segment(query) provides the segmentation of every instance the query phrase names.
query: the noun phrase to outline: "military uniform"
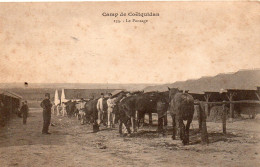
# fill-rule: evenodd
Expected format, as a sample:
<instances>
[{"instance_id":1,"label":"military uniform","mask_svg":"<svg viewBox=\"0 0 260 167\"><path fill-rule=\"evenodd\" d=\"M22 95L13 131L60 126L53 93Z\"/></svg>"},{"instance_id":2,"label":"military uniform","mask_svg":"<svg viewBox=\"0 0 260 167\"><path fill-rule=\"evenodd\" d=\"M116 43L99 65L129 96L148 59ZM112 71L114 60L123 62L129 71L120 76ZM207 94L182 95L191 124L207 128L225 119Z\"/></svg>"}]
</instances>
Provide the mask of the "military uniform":
<instances>
[{"instance_id":1,"label":"military uniform","mask_svg":"<svg viewBox=\"0 0 260 167\"><path fill-rule=\"evenodd\" d=\"M114 114L113 110L115 106L115 104L114 100L116 99L109 98L107 101L108 108L107 111L108 116L107 114L108 125L107 123L108 127L114 127L115 121L115 112ZM112 122L112 126L111 124Z\"/></svg>"},{"instance_id":2,"label":"military uniform","mask_svg":"<svg viewBox=\"0 0 260 167\"><path fill-rule=\"evenodd\" d=\"M43 134L47 134L49 133L48 131L50 123L51 117L51 111L52 105L49 99L45 99L41 102L41 106L43 109L43 127L42 132Z\"/></svg>"},{"instance_id":3,"label":"military uniform","mask_svg":"<svg viewBox=\"0 0 260 167\"><path fill-rule=\"evenodd\" d=\"M26 124L28 115L28 111L29 111L27 104L24 104L21 108L21 112L23 119L23 124Z\"/></svg>"},{"instance_id":4,"label":"military uniform","mask_svg":"<svg viewBox=\"0 0 260 167\"><path fill-rule=\"evenodd\" d=\"M98 100L97 104L98 116L98 120L97 121L98 125L100 125L102 121L103 123L104 119L104 111L105 113L104 108L104 97L102 97Z\"/></svg>"}]
</instances>

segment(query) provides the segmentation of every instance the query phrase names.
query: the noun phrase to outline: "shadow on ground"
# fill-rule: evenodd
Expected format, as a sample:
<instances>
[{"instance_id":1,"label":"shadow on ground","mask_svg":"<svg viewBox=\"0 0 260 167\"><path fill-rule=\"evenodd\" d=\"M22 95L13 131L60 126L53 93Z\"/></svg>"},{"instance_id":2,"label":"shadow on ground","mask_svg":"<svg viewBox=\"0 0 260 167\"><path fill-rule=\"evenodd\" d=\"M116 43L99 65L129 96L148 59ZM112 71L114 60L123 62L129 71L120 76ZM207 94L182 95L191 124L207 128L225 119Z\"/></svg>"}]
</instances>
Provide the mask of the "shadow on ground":
<instances>
[{"instance_id":1,"label":"shadow on ground","mask_svg":"<svg viewBox=\"0 0 260 167\"><path fill-rule=\"evenodd\" d=\"M216 132L209 132L208 134L209 144L219 142L221 141L226 142L230 142L235 141L236 136L237 137L241 137L242 136L232 134L230 133L225 134ZM160 137L163 135L159 135L159 134L156 129L146 129L142 128L144 129L139 129L137 133L133 134L132 137L148 139L151 139ZM199 130L200 129L190 129L190 145L194 145L202 143L201 142L201 134ZM173 130L172 128L168 128L166 131L166 136L172 136L172 132ZM176 135L177 140L181 140L178 138L180 137Z\"/></svg>"},{"instance_id":2,"label":"shadow on ground","mask_svg":"<svg viewBox=\"0 0 260 167\"><path fill-rule=\"evenodd\" d=\"M30 116L27 121L28 121L26 126L22 124L22 119L17 117L13 118L9 123L8 126L2 127L1 126L0 141L0 148L3 147L17 146L32 145L63 145L65 144L66 136L69 133L63 132L61 131L59 126L54 127L56 128L51 127L51 132L53 132L49 135L45 135L41 133L42 125L42 120L41 113L31 113Z\"/></svg>"}]
</instances>

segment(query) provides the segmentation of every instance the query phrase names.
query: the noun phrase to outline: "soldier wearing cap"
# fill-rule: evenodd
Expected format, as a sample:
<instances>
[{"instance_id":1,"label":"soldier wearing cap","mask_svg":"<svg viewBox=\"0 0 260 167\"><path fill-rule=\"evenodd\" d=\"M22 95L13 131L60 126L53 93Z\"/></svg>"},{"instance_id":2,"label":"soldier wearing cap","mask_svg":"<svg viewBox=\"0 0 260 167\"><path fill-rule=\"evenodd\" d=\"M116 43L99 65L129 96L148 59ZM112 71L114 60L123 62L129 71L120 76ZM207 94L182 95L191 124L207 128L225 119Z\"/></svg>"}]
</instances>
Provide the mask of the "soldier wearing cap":
<instances>
[{"instance_id":1,"label":"soldier wearing cap","mask_svg":"<svg viewBox=\"0 0 260 167\"><path fill-rule=\"evenodd\" d=\"M45 94L45 99L41 102L41 106L43 109L43 125L42 134L51 134L48 131L51 119L51 111L52 105L50 101L50 94L48 93Z\"/></svg>"}]
</instances>

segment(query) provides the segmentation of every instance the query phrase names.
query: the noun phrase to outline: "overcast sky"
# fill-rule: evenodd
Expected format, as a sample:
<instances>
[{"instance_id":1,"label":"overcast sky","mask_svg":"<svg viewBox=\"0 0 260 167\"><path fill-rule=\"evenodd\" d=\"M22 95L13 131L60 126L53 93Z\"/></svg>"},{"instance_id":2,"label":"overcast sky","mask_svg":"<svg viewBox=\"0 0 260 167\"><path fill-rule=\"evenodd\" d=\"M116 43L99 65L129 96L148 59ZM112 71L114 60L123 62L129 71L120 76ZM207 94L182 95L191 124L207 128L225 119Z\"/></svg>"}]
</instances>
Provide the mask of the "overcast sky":
<instances>
[{"instance_id":1,"label":"overcast sky","mask_svg":"<svg viewBox=\"0 0 260 167\"><path fill-rule=\"evenodd\" d=\"M236 71L242 69L260 68L260 4L256 2L196 2L190 3L186 2L148 3L139 2L129 3L117 3L92 2L88 3L0 3L0 82L23 82L72 83L77 82L86 83L167 83L210 75L215 75L219 73ZM160 17L116 17L102 16L103 12L150 12L159 13ZM124 20L133 18L148 20L148 23L113 23L114 19Z\"/></svg>"}]
</instances>

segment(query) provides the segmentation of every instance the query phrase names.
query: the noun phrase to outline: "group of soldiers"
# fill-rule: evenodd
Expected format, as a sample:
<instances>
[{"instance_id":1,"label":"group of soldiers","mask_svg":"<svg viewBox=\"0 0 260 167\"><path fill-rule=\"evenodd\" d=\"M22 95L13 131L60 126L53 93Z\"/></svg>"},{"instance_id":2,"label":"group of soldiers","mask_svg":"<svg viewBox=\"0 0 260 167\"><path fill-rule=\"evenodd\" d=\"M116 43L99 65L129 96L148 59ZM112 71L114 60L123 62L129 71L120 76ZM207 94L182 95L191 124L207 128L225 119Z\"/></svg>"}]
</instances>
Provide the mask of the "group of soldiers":
<instances>
[{"instance_id":1,"label":"group of soldiers","mask_svg":"<svg viewBox=\"0 0 260 167\"><path fill-rule=\"evenodd\" d=\"M97 124L101 124L102 123L111 128L114 128L115 126L115 117L114 108L116 104L115 101L116 98L113 98L111 93L108 94L108 98L106 101L105 98L104 93L101 93L96 105L98 112L98 117ZM55 104L52 109L54 115L56 113L57 116L64 116L67 114L68 114L66 110L66 104L64 103L62 103L55 106ZM83 111L85 107L86 101L83 99L81 99L81 100L77 102L76 107L78 109L78 113L79 117L84 117L85 112ZM104 106L108 106L106 110ZM81 119L82 121L85 119ZM81 123L84 124L84 122ZM105 115L106 114L108 115Z\"/></svg>"},{"instance_id":2,"label":"group of soldiers","mask_svg":"<svg viewBox=\"0 0 260 167\"><path fill-rule=\"evenodd\" d=\"M96 123L98 127L102 124L110 128L115 128L115 111L114 109L116 105L116 99L118 98L113 97L111 93L108 94L108 98L109 99L105 98L104 93L100 93L100 97L97 101L96 106L98 116L97 117ZM58 116L60 115L62 116L69 115L69 112L67 111L69 103L62 103L58 105L52 105L51 101L50 100L50 95L51 94L47 93L45 95L45 99L41 102L41 106L43 109L43 126L42 133L45 134L49 134L48 129L49 126L51 121L51 113L52 113ZM82 99L76 103L78 111L78 115L81 115L81 112L85 114L86 114L84 110L86 102L84 99ZM81 121L85 115L81 117Z\"/></svg>"},{"instance_id":3,"label":"group of soldiers","mask_svg":"<svg viewBox=\"0 0 260 167\"><path fill-rule=\"evenodd\" d=\"M115 127L115 113L113 112L113 108L114 108L116 104L115 103L111 93L108 94L109 97L110 98L105 101L104 99L104 95L105 94L101 93L101 97L99 98L97 103L98 117L97 123L99 124L103 122L104 123L105 112L104 109L104 105L103 103L107 102L107 122L105 123L108 127L113 128ZM40 106L42 107L43 111L43 123L42 134L50 134L49 131L49 127L51 123L51 112L53 107L56 107L57 115L61 112L60 111L57 106L52 105L51 101L50 100L50 94L48 93L45 94L45 99L41 102ZM26 125L29 111L29 107L28 106L27 101L23 101L19 112L18 115L19 116L23 118L23 124ZM65 108L65 104L63 104L61 108L62 108L62 115L64 115L66 113ZM2 109L3 104L4 103L0 102L0 106ZM84 105L81 105L82 107L83 109Z\"/></svg>"},{"instance_id":4,"label":"group of soldiers","mask_svg":"<svg viewBox=\"0 0 260 167\"><path fill-rule=\"evenodd\" d=\"M108 127L113 128L115 127L115 113L113 111L114 106L116 105L113 98L112 99L112 95L111 93L107 94L109 95L109 99L107 101L107 123L106 123ZM100 124L104 119L104 112L105 114L104 109L104 95L105 94L101 93L101 97L98 100L97 105L98 115L98 119L97 124Z\"/></svg>"},{"instance_id":5,"label":"group of soldiers","mask_svg":"<svg viewBox=\"0 0 260 167\"><path fill-rule=\"evenodd\" d=\"M42 101L40 105L43 109L43 123L42 134L50 134L48 130L49 130L49 126L51 122L51 112L52 104L50 100L50 94L48 93L45 94L45 99ZM25 125L27 122L27 120L29 109L27 102L28 101L24 101L23 103L22 101L22 105L20 109L20 112L18 116L21 115L23 119L23 124Z\"/></svg>"}]
</instances>

